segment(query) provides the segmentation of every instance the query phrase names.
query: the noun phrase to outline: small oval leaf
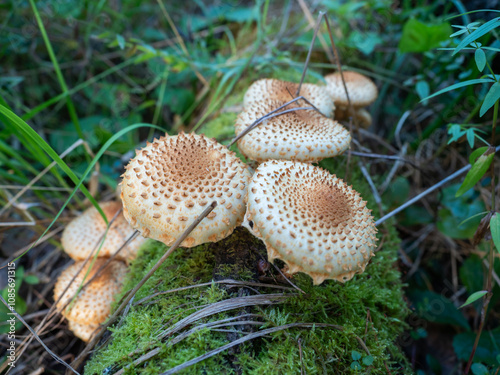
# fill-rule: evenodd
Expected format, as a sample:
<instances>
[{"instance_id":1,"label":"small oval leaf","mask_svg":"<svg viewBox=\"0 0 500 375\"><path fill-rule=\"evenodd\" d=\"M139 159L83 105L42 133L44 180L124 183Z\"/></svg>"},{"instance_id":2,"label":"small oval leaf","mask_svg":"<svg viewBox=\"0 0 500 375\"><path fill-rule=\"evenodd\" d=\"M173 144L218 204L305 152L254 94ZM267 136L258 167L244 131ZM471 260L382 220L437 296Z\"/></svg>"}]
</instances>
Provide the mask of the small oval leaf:
<instances>
[{"instance_id":1,"label":"small oval leaf","mask_svg":"<svg viewBox=\"0 0 500 375\"><path fill-rule=\"evenodd\" d=\"M478 291L469 296L464 304L459 307L460 308L461 308L470 304L474 302L482 297L489 292L487 291Z\"/></svg>"},{"instance_id":2,"label":"small oval leaf","mask_svg":"<svg viewBox=\"0 0 500 375\"><path fill-rule=\"evenodd\" d=\"M351 354L353 360L355 361L359 360L362 356L362 354L360 352L353 350Z\"/></svg>"},{"instance_id":3,"label":"small oval leaf","mask_svg":"<svg viewBox=\"0 0 500 375\"><path fill-rule=\"evenodd\" d=\"M493 161L494 153L487 154L485 153L478 158L470 170L467 174L462 184L455 195L457 198L473 187L484 175Z\"/></svg>"},{"instance_id":4,"label":"small oval leaf","mask_svg":"<svg viewBox=\"0 0 500 375\"><path fill-rule=\"evenodd\" d=\"M484 52L481 48L478 48L475 52L475 61L478 69L481 73L484 69L486 64L486 56Z\"/></svg>"},{"instance_id":5,"label":"small oval leaf","mask_svg":"<svg viewBox=\"0 0 500 375\"><path fill-rule=\"evenodd\" d=\"M496 248L499 253L500 253L500 215L496 212L492 217L490 221L490 229L492 238Z\"/></svg>"}]
</instances>

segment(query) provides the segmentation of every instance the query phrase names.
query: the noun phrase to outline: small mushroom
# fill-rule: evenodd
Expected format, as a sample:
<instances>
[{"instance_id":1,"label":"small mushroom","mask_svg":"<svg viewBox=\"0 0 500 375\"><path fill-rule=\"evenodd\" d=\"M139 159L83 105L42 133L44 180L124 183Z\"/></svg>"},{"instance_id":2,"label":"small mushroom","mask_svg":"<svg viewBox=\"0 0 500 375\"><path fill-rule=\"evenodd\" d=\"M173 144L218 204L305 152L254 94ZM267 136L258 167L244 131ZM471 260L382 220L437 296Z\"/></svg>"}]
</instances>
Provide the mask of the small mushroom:
<instances>
[{"instance_id":1,"label":"small mushroom","mask_svg":"<svg viewBox=\"0 0 500 375\"><path fill-rule=\"evenodd\" d=\"M121 196L124 207L124 214L131 226L139 230L143 236L153 238L170 246L184 231L208 206L211 202L216 201L217 205L214 209L190 234L180 246L190 247L207 242L216 242L230 235L236 226L241 224L245 210L244 200L249 180L251 175L246 165L224 146L202 135L181 133L177 136L167 136L148 144L144 149L137 150L136 157L129 162L123 175Z\"/></svg>"},{"instance_id":2,"label":"small mushroom","mask_svg":"<svg viewBox=\"0 0 500 375\"><path fill-rule=\"evenodd\" d=\"M351 137L348 131L338 122L324 116L313 110L297 110L265 120L238 141L238 146L242 154L251 159L260 162L272 159L297 160L311 162L339 155L349 148ZM281 100L274 99L255 102L238 116L235 126L236 135L240 134L252 123L284 104ZM287 108L297 108L296 102Z\"/></svg>"},{"instance_id":3,"label":"small mushroom","mask_svg":"<svg viewBox=\"0 0 500 375\"><path fill-rule=\"evenodd\" d=\"M354 111L352 114L348 109L349 102L346 95L344 86L342 81L342 77L340 73L335 73L325 76L325 80L327 84L326 89L336 105L335 116L336 120L346 120L350 116L356 117L359 121L361 126L368 128L371 124L371 117L367 111L362 109L375 101L378 95L378 91L376 86L372 80L365 76L356 72L350 71L344 71L343 74L349 97Z\"/></svg>"},{"instance_id":4,"label":"small mushroom","mask_svg":"<svg viewBox=\"0 0 500 375\"><path fill-rule=\"evenodd\" d=\"M255 103L265 101L269 99L275 99L284 103L288 102L294 98L299 84L275 79L261 79L254 82L247 91L244 96L244 109L248 109ZM320 111L327 117L331 117L335 108L334 104L330 96L326 87L308 83L304 83L301 87L300 95L308 100ZM303 100L301 104L307 105Z\"/></svg>"},{"instance_id":5,"label":"small mushroom","mask_svg":"<svg viewBox=\"0 0 500 375\"><path fill-rule=\"evenodd\" d=\"M374 252L377 231L370 210L366 208L366 203L357 192L340 179L321 168L300 162L272 160L259 165L250 183L248 193L248 205L244 225L266 244L269 263L278 258L282 260L288 265L290 275L301 271L312 277L314 284L320 284L326 279L332 279L342 282L349 280L357 273L362 273Z\"/></svg>"},{"instance_id":6,"label":"small mushroom","mask_svg":"<svg viewBox=\"0 0 500 375\"><path fill-rule=\"evenodd\" d=\"M94 263L93 267L88 271L91 263L89 262L79 271L85 261L78 261L64 270L58 279L54 287L54 300L56 301L61 298L56 307L60 310L62 315L70 321L70 328L74 328L77 336L83 339L87 338L109 316L114 296L120 292L125 275L127 272L127 267L124 262L116 260L112 260L87 287L80 291L77 296L73 299L79 288L84 280L90 280L102 266L109 260L105 258L98 258ZM63 294L64 290L68 287L67 291ZM70 283L74 276L75 278L71 284Z\"/></svg>"},{"instance_id":7,"label":"small mushroom","mask_svg":"<svg viewBox=\"0 0 500 375\"><path fill-rule=\"evenodd\" d=\"M106 224L97 209L92 206L70 222L63 231L61 242L64 250L72 259L79 260L87 259L98 245L106 229ZM121 212L112 223L107 233L106 238L98 254L99 257L110 257L117 251L134 232L134 230L127 222ZM139 249L146 240L143 236L138 236L117 254L116 258L128 261L133 260L136 256ZM100 202L99 204L109 222L121 208L122 204L118 201Z\"/></svg>"}]
</instances>

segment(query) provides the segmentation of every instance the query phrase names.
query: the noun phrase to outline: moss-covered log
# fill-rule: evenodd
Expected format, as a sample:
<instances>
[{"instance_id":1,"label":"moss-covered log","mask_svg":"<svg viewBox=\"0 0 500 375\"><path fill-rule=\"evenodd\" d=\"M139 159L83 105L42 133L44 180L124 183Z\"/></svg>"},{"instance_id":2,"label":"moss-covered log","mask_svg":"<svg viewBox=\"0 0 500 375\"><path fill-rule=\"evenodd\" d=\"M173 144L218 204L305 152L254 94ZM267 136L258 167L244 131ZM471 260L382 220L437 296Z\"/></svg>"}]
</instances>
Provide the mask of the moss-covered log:
<instances>
[{"instance_id":1,"label":"moss-covered log","mask_svg":"<svg viewBox=\"0 0 500 375\"><path fill-rule=\"evenodd\" d=\"M406 361L395 341L405 326L404 320L408 311L403 298L399 272L395 266L399 241L395 229L388 225L379 231L381 246L363 274L358 275L344 284L329 279L320 286L313 286L311 278L303 274L295 275L291 280L303 293L292 286L272 267L267 271L258 265L266 256L265 250L259 240L249 236L244 229L238 230L229 238L217 245L202 245L189 249L178 249L138 293L133 306L120 325L113 329L113 336L108 345L96 352L85 368L86 374L112 374L124 369L127 374L157 374L182 365L199 357L214 354L187 367L180 373L227 374L296 374L302 370L308 374L342 374L352 372L358 364L363 372L369 369L371 374L402 373L409 372ZM160 257L165 250L164 245L151 241L134 263L124 290L132 288ZM366 198L373 209L370 191L361 175L351 170L350 183ZM345 169L336 162L326 161L321 165L338 173ZM242 342L237 345L230 344L238 339ZM258 335L265 330L270 333L263 336ZM219 348L226 349L214 355Z\"/></svg>"}]
</instances>

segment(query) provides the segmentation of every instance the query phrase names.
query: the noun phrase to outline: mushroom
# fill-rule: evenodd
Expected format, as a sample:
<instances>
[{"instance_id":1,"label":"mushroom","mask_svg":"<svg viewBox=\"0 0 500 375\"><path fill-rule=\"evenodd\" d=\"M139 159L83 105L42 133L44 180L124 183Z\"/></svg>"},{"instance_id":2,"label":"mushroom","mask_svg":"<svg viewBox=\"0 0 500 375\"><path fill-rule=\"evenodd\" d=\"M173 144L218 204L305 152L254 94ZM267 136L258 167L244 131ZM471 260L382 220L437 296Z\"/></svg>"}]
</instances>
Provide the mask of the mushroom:
<instances>
[{"instance_id":1,"label":"mushroom","mask_svg":"<svg viewBox=\"0 0 500 375\"><path fill-rule=\"evenodd\" d=\"M64 250L72 259L79 260L87 259L94 250L105 232L107 226L97 209L92 206L86 210L67 225L62 234L61 242ZM110 257L119 249L134 232L121 212L112 223L107 233L106 238L98 254L99 257ZM115 256L119 259L127 261L133 260L136 256L139 249L146 240L143 236L138 236ZM115 216L122 206L121 202L118 201L100 202L99 205L109 221Z\"/></svg>"},{"instance_id":2,"label":"mushroom","mask_svg":"<svg viewBox=\"0 0 500 375\"><path fill-rule=\"evenodd\" d=\"M256 170L248 189L248 206L244 225L266 244L269 263L278 258L282 260L288 265L290 274L302 272L311 276L315 285L322 283L326 279L332 279L342 282L349 280L357 273L362 273L371 257L377 240L376 235L377 231L372 217L360 195L343 181L325 170L310 164L291 161L276 161L272 160L261 164Z\"/></svg>"},{"instance_id":3,"label":"mushroom","mask_svg":"<svg viewBox=\"0 0 500 375\"><path fill-rule=\"evenodd\" d=\"M244 109L248 109L255 103L265 101L269 99L276 99L284 103L288 102L293 99L298 88L299 84L275 79L260 79L252 84L244 95ZM300 95L309 101L321 112L327 117L331 117L335 108L334 104L326 87L308 83L304 83L301 87Z\"/></svg>"},{"instance_id":4,"label":"mushroom","mask_svg":"<svg viewBox=\"0 0 500 375\"><path fill-rule=\"evenodd\" d=\"M91 333L109 316L114 296L120 292L124 277L127 271L127 267L124 262L117 260L112 260L92 281L89 285L79 292L77 296L74 298L84 280L90 280L96 273L109 259L104 258L97 258L89 272L90 263L86 264L81 270L84 261L77 261L62 272L57 281L54 287L54 300L58 301L56 307L60 310L62 315L67 318L70 323L70 328L74 329L75 335L83 339L90 338ZM75 278L71 284L70 283L74 276ZM68 286L68 288L64 294L63 293Z\"/></svg>"},{"instance_id":5,"label":"mushroom","mask_svg":"<svg viewBox=\"0 0 500 375\"><path fill-rule=\"evenodd\" d=\"M236 226L241 224L245 210L244 200L249 180L251 175L245 164L224 146L202 135L181 133L177 136L166 136L147 144L145 148L137 150L135 158L130 161L123 176L121 197L123 202L125 217L133 227L139 230L143 236L158 240L170 246L211 202L216 201L217 206L190 234L180 246L190 247L207 242L215 242L224 238L231 234Z\"/></svg>"},{"instance_id":6,"label":"mushroom","mask_svg":"<svg viewBox=\"0 0 500 375\"><path fill-rule=\"evenodd\" d=\"M330 74L324 77L327 84L326 89L336 105L335 116L336 120L346 120L350 116L356 117L362 126L366 128L371 125L371 117L367 111L362 109L375 101L378 95L378 91L376 86L371 79L359 73L351 71L343 71L344 79L353 109L353 112L348 109L349 103L342 80L341 73L336 73Z\"/></svg>"},{"instance_id":7,"label":"mushroom","mask_svg":"<svg viewBox=\"0 0 500 375\"><path fill-rule=\"evenodd\" d=\"M338 122L323 116L314 110L298 110L267 119L238 141L238 146L242 154L251 159L261 162L271 159L297 160L311 162L338 155L344 152L350 145L351 137L348 131ZM269 99L265 101L255 102L238 116L235 126L236 135L240 134L252 123L284 104L281 100ZM297 107L296 103L292 103L288 109Z\"/></svg>"}]
</instances>

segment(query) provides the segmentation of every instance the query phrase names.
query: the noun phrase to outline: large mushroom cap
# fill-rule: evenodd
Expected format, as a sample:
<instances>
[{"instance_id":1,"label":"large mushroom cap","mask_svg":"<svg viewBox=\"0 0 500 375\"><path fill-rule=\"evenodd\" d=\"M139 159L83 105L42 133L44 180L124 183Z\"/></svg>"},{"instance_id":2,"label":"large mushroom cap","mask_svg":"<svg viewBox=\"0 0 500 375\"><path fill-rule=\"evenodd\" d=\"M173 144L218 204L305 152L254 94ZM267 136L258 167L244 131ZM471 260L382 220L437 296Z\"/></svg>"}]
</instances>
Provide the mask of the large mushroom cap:
<instances>
[{"instance_id":1,"label":"large mushroom cap","mask_svg":"<svg viewBox=\"0 0 500 375\"><path fill-rule=\"evenodd\" d=\"M327 171L309 164L289 161L269 161L262 164L257 168L249 186L248 197L248 207L245 219L245 225L267 245L269 262L277 258L283 260L289 267L289 273L303 272L311 276L315 284L320 284L326 279L332 279L344 282L352 278L354 274L363 272L373 252L377 240L375 236L377 231L374 224L373 218L359 194L341 180Z\"/></svg>"},{"instance_id":2,"label":"large mushroom cap","mask_svg":"<svg viewBox=\"0 0 500 375\"><path fill-rule=\"evenodd\" d=\"M106 229L106 224L96 208L92 206L83 212L83 214L73 220L68 224L63 232L61 240L64 251L72 258L76 260L85 260L96 248ZM117 251L134 232L122 214L120 213L113 222L109 229L104 242L98 255L100 257L110 257ZM135 239L119 252L115 258L129 261L135 258L139 249L146 240L146 239L139 235ZM111 201L107 202L101 202L100 206L107 218L109 222L121 208L122 204L118 201Z\"/></svg>"},{"instance_id":3,"label":"large mushroom cap","mask_svg":"<svg viewBox=\"0 0 500 375\"><path fill-rule=\"evenodd\" d=\"M120 292L124 277L127 272L127 267L125 263L114 259L107 267L102 270L99 274L86 288L81 291L75 299L73 304L70 303L61 313L70 321L83 325L97 325L103 323L110 313L112 301L115 295ZM59 309L63 309L66 304L72 301L75 294L85 278L85 281L89 280L108 260L104 258L98 258L86 278L85 275L92 262L88 262L80 272L78 272L85 261L78 261L62 272L55 285L54 290L54 300L58 300L62 296L61 300L55 305ZM74 281L70 285L71 279L77 275ZM69 284L68 290L62 294Z\"/></svg>"},{"instance_id":4,"label":"large mushroom cap","mask_svg":"<svg viewBox=\"0 0 500 375\"><path fill-rule=\"evenodd\" d=\"M308 161L316 161L341 154L349 147L351 139L349 132L344 127L334 120L325 117L313 110L297 110L264 121L238 141L238 146L243 155L253 160L260 162L272 159L278 159ZM283 102L275 99L259 102L255 102L238 116L235 126L236 135L240 134L251 124L260 118L284 104ZM294 108L293 104L286 108Z\"/></svg>"},{"instance_id":5,"label":"large mushroom cap","mask_svg":"<svg viewBox=\"0 0 500 375\"><path fill-rule=\"evenodd\" d=\"M299 84L275 79L260 79L252 84L244 95L244 109L250 108L254 103L268 100L269 99L275 99L283 102L283 104L293 99L298 88ZM300 95L304 97L308 100L320 111L326 116L331 117L335 107L326 87L307 83L303 83L301 87ZM301 104L307 105L305 102L301 101Z\"/></svg>"},{"instance_id":6,"label":"large mushroom cap","mask_svg":"<svg viewBox=\"0 0 500 375\"><path fill-rule=\"evenodd\" d=\"M207 242L215 242L226 237L242 222L245 210L244 202L250 174L245 164L224 146L204 136L192 133L169 137L162 137L138 151L136 157L130 161L123 176L122 187L122 197L124 208L124 215L132 226L140 231L144 237L149 237L160 241L170 246L203 211L213 201L217 201L217 206L191 233L183 242L181 246L190 247Z\"/></svg>"},{"instance_id":7,"label":"large mushroom cap","mask_svg":"<svg viewBox=\"0 0 500 375\"><path fill-rule=\"evenodd\" d=\"M364 75L351 71L344 71L343 74L351 103L355 107L362 107L370 105L377 98L378 92L377 88L373 81ZM326 88L336 106L343 107L348 107L348 102L340 73L333 73L324 77L327 84Z\"/></svg>"}]
</instances>

